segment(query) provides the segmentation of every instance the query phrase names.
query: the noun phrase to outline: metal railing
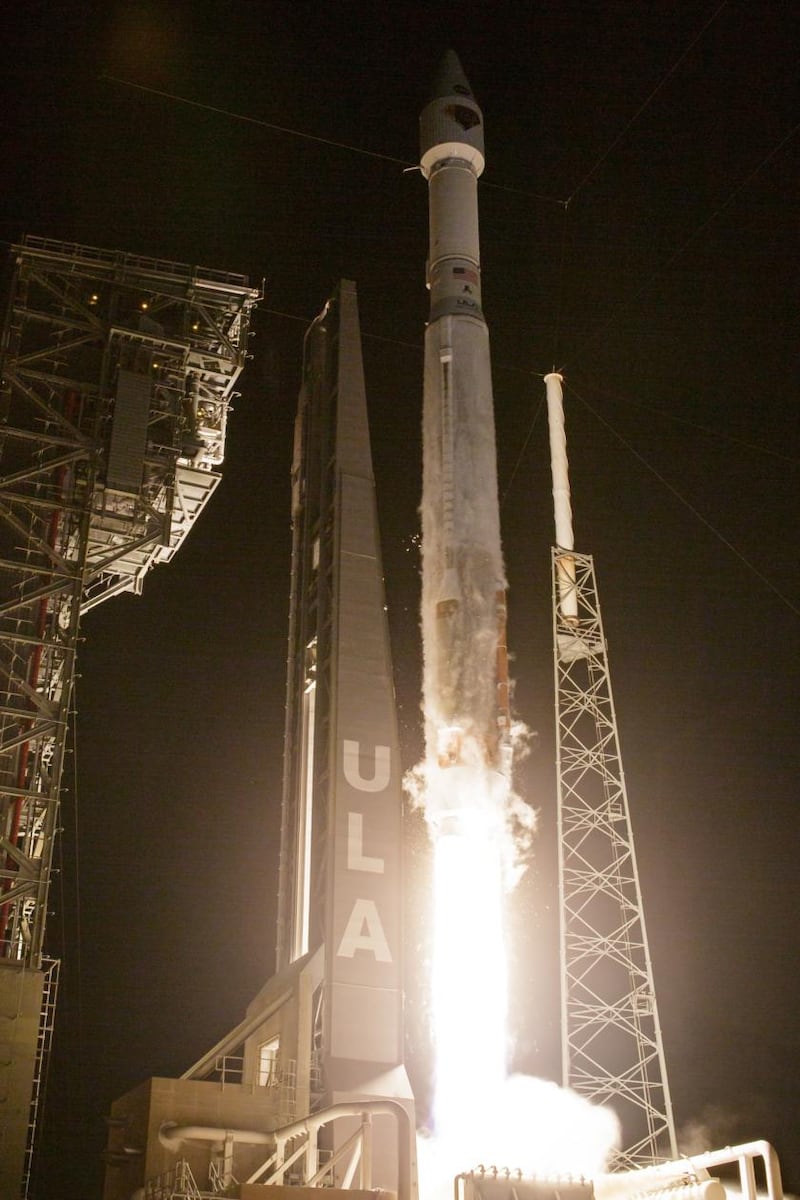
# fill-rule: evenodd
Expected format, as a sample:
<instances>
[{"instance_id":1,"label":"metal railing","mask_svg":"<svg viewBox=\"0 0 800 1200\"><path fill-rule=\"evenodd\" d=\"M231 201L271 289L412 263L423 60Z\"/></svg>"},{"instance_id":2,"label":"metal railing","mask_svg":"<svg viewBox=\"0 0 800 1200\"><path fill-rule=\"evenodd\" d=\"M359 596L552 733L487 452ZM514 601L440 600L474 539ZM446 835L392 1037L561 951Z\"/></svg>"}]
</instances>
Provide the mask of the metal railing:
<instances>
[{"instance_id":1,"label":"metal railing","mask_svg":"<svg viewBox=\"0 0 800 1200\"><path fill-rule=\"evenodd\" d=\"M29 1119L28 1143L26 1149L24 1174L22 1184L22 1196L26 1198L29 1194L37 1125L40 1110L46 1091L47 1070L52 1042L60 967L60 960L45 958L42 963L43 977L42 1002L35 1060L35 1067Z\"/></svg>"},{"instance_id":2,"label":"metal railing","mask_svg":"<svg viewBox=\"0 0 800 1200\"><path fill-rule=\"evenodd\" d=\"M147 1182L144 1188L144 1195L147 1200L202 1200L203 1195L196 1183L190 1167L188 1161L181 1159L176 1162L175 1166L160 1174Z\"/></svg>"},{"instance_id":3,"label":"metal railing","mask_svg":"<svg viewBox=\"0 0 800 1200\"><path fill-rule=\"evenodd\" d=\"M214 1066L214 1073L217 1077L217 1081L224 1085L227 1083L232 1084L241 1084L243 1080L244 1060L242 1056L221 1055L216 1058Z\"/></svg>"},{"instance_id":4,"label":"metal railing","mask_svg":"<svg viewBox=\"0 0 800 1200\"><path fill-rule=\"evenodd\" d=\"M41 253L49 258L62 257L72 263L84 263L96 266L123 268L139 273L150 273L178 278L190 278L195 281L222 284L235 288L245 288L249 293L257 290L250 288L247 276L238 273L226 272L200 266L123 252L90 247L81 244L64 242L54 239L26 234L23 243L26 253Z\"/></svg>"}]
</instances>

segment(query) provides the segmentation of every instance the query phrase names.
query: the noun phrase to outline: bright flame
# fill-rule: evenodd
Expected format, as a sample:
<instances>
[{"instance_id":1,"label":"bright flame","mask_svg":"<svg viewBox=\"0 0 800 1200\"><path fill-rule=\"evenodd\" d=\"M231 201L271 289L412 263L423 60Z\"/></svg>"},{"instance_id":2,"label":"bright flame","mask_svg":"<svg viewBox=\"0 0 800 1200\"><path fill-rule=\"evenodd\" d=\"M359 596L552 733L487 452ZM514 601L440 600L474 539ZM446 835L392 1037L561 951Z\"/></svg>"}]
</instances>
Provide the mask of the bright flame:
<instances>
[{"instance_id":1,"label":"bright flame","mask_svg":"<svg viewBox=\"0 0 800 1200\"><path fill-rule=\"evenodd\" d=\"M602 1170L619 1135L618 1123L611 1110L598 1108L554 1083L507 1074L507 969L504 927L504 896L514 876L515 845L508 823L515 810L507 781L486 766L462 761L454 768L427 765L416 780L429 820L434 857L432 1004L436 1057L434 1116L436 1137L419 1141L419 1168L422 1200L450 1197L454 1175L482 1164L521 1169L525 1175L551 1177L567 1175L591 1177Z\"/></svg>"},{"instance_id":2,"label":"bright flame","mask_svg":"<svg viewBox=\"0 0 800 1200\"><path fill-rule=\"evenodd\" d=\"M502 854L496 839L482 820L468 822L459 817L460 831L439 836L434 847L434 953L432 983L436 1061L435 1134L450 1143L454 1137L466 1137L466 1145L476 1145L470 1134L478 1134L483 1105L475 1100L499 1089L505 1077L506 983L507 977L503 922Z\"/></svg>"},{"instance_id":3,"label":"bright flame","mask_svg":"<svg viewBox=\"0 0 800 1200\"><path fill-rule=\"evenodd\" d=\"M451 1200L455 1175L482 1165L506 1167L540 1179L556 1179L566 1177L594 1179L605 1169L611 1149L619 1143L619 1124L611 1110L591 1105L587 1100L551 1081L516 1075L506 1079L500 1089L484 1103L474 1084L471 1093L476 1112L473 1121L474 1134L471 1141L464 1135L447 1139L419 1137L418 1142L418 1166L421 1200Z\"/></svg>"}]
</instances>

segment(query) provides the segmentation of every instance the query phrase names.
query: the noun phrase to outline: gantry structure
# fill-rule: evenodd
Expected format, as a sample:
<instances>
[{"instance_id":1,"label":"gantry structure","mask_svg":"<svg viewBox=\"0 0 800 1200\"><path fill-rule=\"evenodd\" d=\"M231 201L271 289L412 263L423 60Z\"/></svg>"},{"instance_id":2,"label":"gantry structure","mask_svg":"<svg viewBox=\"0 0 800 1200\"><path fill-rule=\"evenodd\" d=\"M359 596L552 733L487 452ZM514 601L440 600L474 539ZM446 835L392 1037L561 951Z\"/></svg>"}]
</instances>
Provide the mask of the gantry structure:
<instances>
[{"instance_id":1,"label":"gantry structure","mask_svg":"<svg viewBox=\"0 0 800 1200\"><path fill-rule=\"evenodd\" d=\"M356 285L344 279L306 332L291 478L293 536L281 838L277 969L248 1007L244 1019L177 1079L151 1078L113 1102L109 1123L104 1200L128 1200L132 1195L187 1200L216 1195L251 1197L282 1184L325 1189L331 1197L355 1186L361 1198L374 1188L405 1200L417 1200L412 1094L403 1062L401 879L402 815L401 767L362 356Z\"/></svg>"},{"instance_id":2,"label":"gantry structure","mask_svg":"<svg viewBox=\"0 0 800 1200\"><path fill-rule=\"evenodd\" d=\"M48 899L80 623L83 613L121 591L139 593L150 567L171 560L219 483L232 392L247 355L249 314L260 293L243 276L28 236L14 251L14 270L3 336L0 400L0 1019L0 1108L0 1194L26 1195L42 1064L52 1027L56 964L44 957Z\"/></svg>"},{"instance_id":3,"label":"gantry structure","mask_svg":"<svg viewBox=\"0 0 800 1200\"><path fill-rule=\"evenodd\" d=\"M552 552L552 602L557 745L562 1064L562 1083L595 1104L608 1105L620 1119L622 1142L614 1163L616 1169L638 1168L677 1157L677 1145L613 695L605 636L592 556L574 550L560 375L546 375L557 545Z\"/></svg>"},{"instance_id":4,"label":"gantry structure","mask_svg":"<svg viewBox=\"0 0 800 1200\"><path fill-rule=\"evenodd\" d=\"M599 600L592 556L572 553L577 616L565 620L559 600L563 579L563 553L553 552L559 798L558 824L561 931L562 1062L564 1084L596 1104L608 1104L619 1116L624 1140L615 1164L618 1169L645 1166L677 1157L677 1149L652 969Z\"/></svg>"}]
</instances>

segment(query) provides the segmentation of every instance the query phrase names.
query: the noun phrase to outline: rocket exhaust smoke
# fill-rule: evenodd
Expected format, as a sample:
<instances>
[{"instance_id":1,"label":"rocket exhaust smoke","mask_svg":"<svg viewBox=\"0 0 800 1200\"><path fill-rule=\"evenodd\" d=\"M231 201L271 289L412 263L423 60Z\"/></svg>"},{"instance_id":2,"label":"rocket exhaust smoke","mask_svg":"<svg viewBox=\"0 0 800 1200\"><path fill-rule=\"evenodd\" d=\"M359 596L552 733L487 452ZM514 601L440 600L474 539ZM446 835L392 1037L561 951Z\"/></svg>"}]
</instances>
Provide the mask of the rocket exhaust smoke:
<instances>
[{"instance_id":1,"label":"rocket exhaust smoke","mask_svg":"<svg viewBox=\"0 0 800 1200\"><path fill-rule=\"evenodd\" d=\"M423 440L422 555L423 704L425 721L425 760L412 774L409 788L424 808L434 848L433 968L431 985L436 1063L434 1118L437 1167L432 1169L430 1148L420 1146L423 1198L430 1199L436 1169L443 1180L484 1160L531 1170L591 1170L601 1164L607 1147L607 1128L582 1162L572 1152L558 1157L552 1114L565 1109L552 1101L553 1085L507 1080L506 986L507 968L504 939L504 895L516 874L520 845L533 829L533 811L514 795L511 778L513 753L506 643L506 583L501 547L489 338L481 303L477 186L484 164L483 118L458 60L451 51L443 60L431 100L421 114L421 169L429 185L430 241L427 280L430 291L430 318L425 337ZM565 1121L572 1137L586 1127L585 1102L575 1100ZM538 1128L538 1160L527 1161L534 1126ZM525 1114L528 1138L508 1139Z\"/></svg>"}]
</instances>

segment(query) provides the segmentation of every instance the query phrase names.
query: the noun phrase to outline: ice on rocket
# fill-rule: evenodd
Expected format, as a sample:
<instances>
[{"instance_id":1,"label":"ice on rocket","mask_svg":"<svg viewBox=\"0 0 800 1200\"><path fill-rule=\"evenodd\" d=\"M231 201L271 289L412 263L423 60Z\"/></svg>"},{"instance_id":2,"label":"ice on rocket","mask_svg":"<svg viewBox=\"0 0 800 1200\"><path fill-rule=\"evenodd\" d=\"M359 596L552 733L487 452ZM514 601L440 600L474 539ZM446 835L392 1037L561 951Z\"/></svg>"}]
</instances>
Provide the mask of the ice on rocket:
<instances>
[{"instance_id":1,"label":"ice on rocket","mask_svg":"<svg viewBox=\"0 0 800 1200\"><path fill-rule=\"evenodd\" d=\"M422 532L422 611L427 755L444 767L474 760L507 773L510 758L507 660L505 646L505 576L501 550L489 341L481 300L477 183L484 161L483 116L456 55L449 51L440 67L431 98L420 116L420 166L429 186L429 251L426 280L430 291L430 317L425 339Z\"/></svg>"}]
</instances>

